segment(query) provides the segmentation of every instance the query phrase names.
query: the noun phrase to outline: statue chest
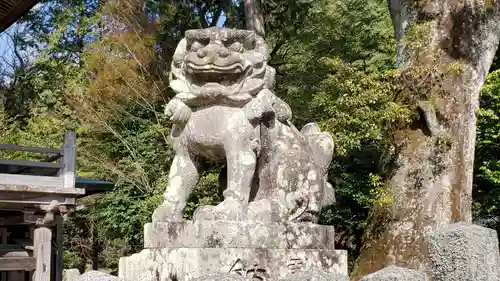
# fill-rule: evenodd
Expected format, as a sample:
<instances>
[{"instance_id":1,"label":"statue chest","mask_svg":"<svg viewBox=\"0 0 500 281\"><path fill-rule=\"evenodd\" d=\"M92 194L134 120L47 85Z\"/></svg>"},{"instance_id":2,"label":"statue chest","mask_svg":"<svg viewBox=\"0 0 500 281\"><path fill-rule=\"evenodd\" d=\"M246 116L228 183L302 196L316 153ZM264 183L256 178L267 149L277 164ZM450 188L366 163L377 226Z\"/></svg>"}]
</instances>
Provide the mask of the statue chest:
<instances>
[{"instance_id":1,"label":"statue chest","mask_svg":"<svg viewBox=\"0 0 500 281\"><path fill-rule=\"evenodd\" d=\"M237 147L239 143L242 145L252 138L258 137L256 134L258 130L250 123L246 116L245 112L242 108L219 106L212 106L194 111L182 132L180 136L183 142L188 143L190 147L200 153L205 154L209 153L212 157L222 154L230 147Z\"/></svg>"}]
</instances>

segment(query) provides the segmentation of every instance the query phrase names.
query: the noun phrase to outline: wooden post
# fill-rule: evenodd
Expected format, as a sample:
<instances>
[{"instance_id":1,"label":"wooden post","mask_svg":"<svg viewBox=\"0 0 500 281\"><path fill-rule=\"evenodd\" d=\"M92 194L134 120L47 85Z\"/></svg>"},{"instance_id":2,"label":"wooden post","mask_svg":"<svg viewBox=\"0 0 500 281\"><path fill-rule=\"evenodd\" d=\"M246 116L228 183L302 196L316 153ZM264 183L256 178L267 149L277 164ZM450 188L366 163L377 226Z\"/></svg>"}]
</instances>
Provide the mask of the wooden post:
<instances>
[{"instance_id":1,"label":"wooden post","mask_svg":"<svg viewBox=\"0 0 500 281\"><path fill-rule=\"evenodd\" d=\"M76 136L75 132L66 132L64 138L64 145L62 149L63 151L63 163L64 167L62 171L62 175L64 184L63 183L64 188L75 188L76 164Z\"/></svg>"},{"instance_id":2,"label":"wooden post","mask_svg":"<svg viewBox=\"0 0 500 281\"><path fill-rule=\"evenodd\" d=\"M64 221L62 215L58 214L56 218L56 250L55 271L56 269L55 276L55 281L62 281L63 265L63 257L64 253L63 244L63 234L64 236L63 225Z\"/></svg>"},{"instance_id":3,"label":"wooden post","mask_svg":"<svg viewBox=\"0 0 500 281\"><path fill-rule=\"evenodd\" d=\"M32 255L35 259L35 267L36 265L36 255L34 251L34 231L36 227L36 225L34 226L30 226L29 228L29 232L28 237L32 242L33 240L33 253ZM35 278L34 271L25 274L29 277L25 280L30 281L34 281L34 276Z\"/></svg>"},{"instance_id":4,"label":"wooden post","mask_svg":"<svg viewBox=\"0 0 500 281\"><path fill-rule=\"evenodd\" d=\"M0 229L0 245L6 245L7 243L7 228L5 227L1 228ZM0 272L0 277L1 281L7 281L7 272Z\"/></svg>"},{"instance_id":5,"label":"wooden post","mask_svg":"<svg viewBox=\"0 0 500 281\"><path fill-rule=\"evenodd\" d=\"M51 229L45 226L38 226L34 231L34 255L36 259L36 268L34 274L33 281L50 281L51 256L51 252L52 244L51 246L52 238L52 233Z\"/></svg>"}]
</instances>

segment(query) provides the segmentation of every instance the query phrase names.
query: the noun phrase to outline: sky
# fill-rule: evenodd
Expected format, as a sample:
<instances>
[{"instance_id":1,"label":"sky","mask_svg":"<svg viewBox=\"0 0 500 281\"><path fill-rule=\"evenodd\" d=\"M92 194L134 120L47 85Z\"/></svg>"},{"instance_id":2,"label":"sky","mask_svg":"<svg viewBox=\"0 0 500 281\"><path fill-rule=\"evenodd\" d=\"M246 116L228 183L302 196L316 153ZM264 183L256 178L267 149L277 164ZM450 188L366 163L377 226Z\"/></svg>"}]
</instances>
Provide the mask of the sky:
<instances>
[{"instance_id":1,"label":"sky","mask_svg":"<svg viewBox=\"0 0 500 281\"><path fill-rule=\"evenodd\" d=\"M14 55L13 50L13 46L11 38L9 34L16 30L20 26L14 23L10 28L0 34L0 70L10 69L7 64L11 64ZM223 11L217 23L217 26L222 26L226 20L226 17ZM31 9L39 9L41 6L41 4L37 4L37 5ZM208 18L211 15L207 15Z\"/></svg>"},{"instance_id":2,"label":"sky","mask_svg":"<svg viewBox=\"0 0 500 281\"><path fill-rule=\"evenodd\" d=\"M11 64L14 56L13 47L13 43L9 34L10 32L10 34L21 26L15 23L14 24L10 26L7 30L1 33L0 34L0 70L5 70L5 68L11 69L6 65ZM30 10L35 11L41 8L42 4L37 4Z\"/></svg>"},{"instance_id":3,"label":"sky","mask_svg":"<svg viewBox=\"0 0 500 281\"><path fill-rule=\"evenodd\" d=\"M1 57L0 64L0 68L3 68L5 63L4 60L6 60L10 61L10 59L13 55L12 48L11 50L12 45L12 41L7 33L9 31L6 31L0 34L0 59Z\"/></svg>"},{"instance_id":4,"label":"sky","mask_svg":"<svg viewBox=\"0 0 500 281\"><path fill-rule=\"evenodd\" d=\"M221 27L225 22L226 21L226 17L224 12L222 12L218 22L217 25L217 26Z\"/></svg>"}]
</instances>

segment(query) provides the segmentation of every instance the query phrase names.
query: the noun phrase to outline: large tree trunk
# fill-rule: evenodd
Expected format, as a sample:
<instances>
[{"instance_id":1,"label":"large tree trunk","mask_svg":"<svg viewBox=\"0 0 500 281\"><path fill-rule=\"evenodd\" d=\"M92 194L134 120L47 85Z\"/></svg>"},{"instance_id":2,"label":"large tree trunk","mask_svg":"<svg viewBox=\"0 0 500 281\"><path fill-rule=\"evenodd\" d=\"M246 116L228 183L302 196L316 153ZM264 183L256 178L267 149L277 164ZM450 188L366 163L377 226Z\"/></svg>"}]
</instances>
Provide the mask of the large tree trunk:
<instances>
[{"instance_id":1,"label":"large tree trunk","mask_svg":"<svg viewBox=\"0 0 500 281\"><path fill-rule=\"evenodd\" d=\"M398 45L397 60L401 72L399 78L402 88L401 99L414 106L419 117L409 126L398 130L393 134L390 162L383 170L387 172L388 189L392 194L392 204L387 208L372 211L371 226L365 236L363 248L352 275L355 281L362 276L393 264L419 269L426 269L426 250L422 240L424 233L458 221L471 222L471 195L476 123L475 112L478 108L480 89L487 75L497 48L500 34L500 0L388 0Z\"/></svg>"},{"instance_id":2,"label":"large tree trunk","mask_svg":"<svg viewBox=\"0 0 500 281\"><path fill-rule=\"evenodd\" d=\"M250 30L254 30L259 36L265 37L265 25L264 20L263 13L261 9L260 0L244 0L245 15L246 25L246 29Z\"/></svg>"}]
</instances>

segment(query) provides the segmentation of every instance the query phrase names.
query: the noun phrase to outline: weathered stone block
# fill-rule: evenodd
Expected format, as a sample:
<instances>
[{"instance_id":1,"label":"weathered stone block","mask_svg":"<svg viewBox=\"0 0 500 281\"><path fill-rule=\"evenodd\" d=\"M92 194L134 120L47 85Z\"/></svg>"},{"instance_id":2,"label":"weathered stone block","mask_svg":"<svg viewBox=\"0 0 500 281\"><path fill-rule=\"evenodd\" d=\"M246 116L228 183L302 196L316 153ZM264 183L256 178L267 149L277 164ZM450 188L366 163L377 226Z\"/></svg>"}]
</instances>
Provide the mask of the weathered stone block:
<instances>
[{"instance_id":1,"label":"weathered stone block","mask_svg":"<svg viewBox=\"0 0 500 281\"><path fill-rule=\"evenodd\" d=\"M145 227L145 248L142 252L120 260L119 275L126 281L145 281L168 280L189 281L195 278L207 278L216 273L226 274L230 273L260 280L274 281L299 271L306 270L322 270L328 273L339 273L347 276L347 253L343 251L337 251L333 249L334 241L334 228L330 226L324 226L311 223L265 223L253 221L229 221L203 220L199 221L162 222L149 223Z\"/></svg>"},{"instance_id":2,"label":"weathered stone block","mask_svg":"<svg viewBox=\"0 0 500 281\"><path fill-rule=\"evenodd\" d=\"M307 270L303 271L300 271L296 273L291 274L280 280L281 281L349 281L349 277L347 275L339 273L326 272L317 270Z\"/></svg>"},{"instance_id":3,"label":"weathered stone block","mask_svg":"<svg viewBox=\"0 0 500 281\"><path fill-rule=\"evenodd\" d=\"M428 248L430 261L431 261L430 271L433 281L458 281L469 280L473 281L500 280L500 259L499 246L496 231L476 225L464 223L457 223L427 234L425 238Z\"/></svg>"},{"instance_id":4,"label":"weathered stone block","mask_svg":"<svg viewBox=\"0 0 500 281\"><path fill-rule=\"evenodd\" d=\"M331 273L335 272L347 275L347 251L333 250L305 249L259 249L237 248L178 248L176 249L146 249L137 254L120 259L119 270L119 277L126 281L150 281L174 279L180 281L186 281L216 273L232 273L249 277L257 276L264 279L260 280L278 280L290 274L300 270L315 269Z\"/></svg>"},{"instance_id":5,"label":"weathered stone block","mask_svg":"<svg viewBox=\"0 0 500 281\"><path fill-rule=\"evenodd\" d=\"M400 267L396 266L390 266L385 268L362 278L361 281L427 281L428 277L424 273L410 269Z\"/></svg>"},{"instance_id":6,"label":"weathered stone block","mask_svg":"<svg viewBox=\"0 0 500 281\"><path fill-rule=\"evenodd\" d=\"M191 221L156 223L149 223L145 225L144 243L145 248L256 248L279 249L318 249L328 247L332 248L335 242L334 237L334 227L330 226L318 225L310 223L263 223L252 221L207 221Z\"/></svg>"}]
</instances>

